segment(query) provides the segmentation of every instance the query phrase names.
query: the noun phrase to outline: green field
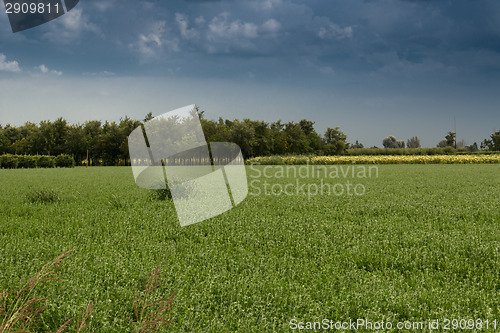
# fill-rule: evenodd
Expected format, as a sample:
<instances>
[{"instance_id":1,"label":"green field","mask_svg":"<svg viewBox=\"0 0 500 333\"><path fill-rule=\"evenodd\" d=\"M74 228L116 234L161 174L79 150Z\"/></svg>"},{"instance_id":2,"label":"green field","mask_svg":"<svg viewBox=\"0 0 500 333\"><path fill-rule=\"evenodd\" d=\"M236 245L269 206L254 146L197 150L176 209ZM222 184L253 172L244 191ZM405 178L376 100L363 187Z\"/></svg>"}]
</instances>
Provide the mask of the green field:
<instances>
[{"instance_id":1,"label":"green field","mask_svg":"<svg viewBox=\"0 0 500 333\"><path fill-rule=\"evenodd\" d=\"M65 282L51 282L40 289L40 295L48 298L41 331L55 330L68 319L80 315L91 300L95 303L90 329L95 332L131 332L127 318L132 317L134 290L146 281L149 272L159 264L163 280L158 295L167 296L176 291L172 310L173 322L165 330L179 332L281 332L290 330L290 320L314 321L326 318L335 321L363 318L373 321L424 321L430 319L479 319L500 322L500 165L383 165L378 167L378 177L361 178L322 179L333 184L349 181L362 184L365 190L363 195L253 195L263 180L278 187L298 181L296 176L275 178L278 167L266 170L273 178L256 178L265 166L247 166L249 179L254 181L251 193L237 208L204 222L181 228L177 220L172 202L151 199L150 191L136 187L130 167L101 167L64 169L0 170L0 289L15 288L21 278L25 279L39 270L42 265L67 250L76 249L65 264L61 274ZM24 196L42 189L58 190L63 198L57 203L32 203ZM321 178L298 179L305 184L320 184Z\"/></svg>"}]
</instances>

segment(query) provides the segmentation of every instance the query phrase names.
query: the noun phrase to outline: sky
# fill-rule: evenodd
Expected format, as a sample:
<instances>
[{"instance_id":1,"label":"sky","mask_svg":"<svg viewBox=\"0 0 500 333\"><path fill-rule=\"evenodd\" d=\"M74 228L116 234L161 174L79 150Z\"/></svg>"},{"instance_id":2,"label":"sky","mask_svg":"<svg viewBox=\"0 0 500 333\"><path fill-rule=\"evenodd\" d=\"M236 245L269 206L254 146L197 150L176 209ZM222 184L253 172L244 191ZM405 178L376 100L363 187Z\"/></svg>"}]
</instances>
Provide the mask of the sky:
<instances>
[{"instance_id":1,"label":"sky","mask_svg":"<svg viewBox=\"0 0 500 333\"><path fill-rule=\"evenodd\" d=\"M61 116L71 123L82 123L88 120L117 121L126 115L141 120L150 111L156 116L189 104L197 104L209 119L238 119L298 121L305 118L314 121L318 133L337 125L346 133L348 142L358 141L367 146L382 146L382 139L392 134L401 141L417 135L423 146L435 146L456 124L457 138L468 144L479 143L500 128L500 0L420 0L293 0L171 0L167 1L81 0L76 7L59 18L29 30L13 33L3 6L0 12L0 124L21 125L27 121L54 120Z\"/></svg>"}]
</instances>

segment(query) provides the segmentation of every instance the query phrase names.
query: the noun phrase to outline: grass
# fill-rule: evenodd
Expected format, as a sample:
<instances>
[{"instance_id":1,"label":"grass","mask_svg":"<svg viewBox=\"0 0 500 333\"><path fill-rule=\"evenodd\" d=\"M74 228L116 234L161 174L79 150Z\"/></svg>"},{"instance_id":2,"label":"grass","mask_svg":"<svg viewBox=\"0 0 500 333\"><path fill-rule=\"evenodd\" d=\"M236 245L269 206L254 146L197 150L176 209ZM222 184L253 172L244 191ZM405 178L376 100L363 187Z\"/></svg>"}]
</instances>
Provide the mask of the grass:
<instances>
[{"instance_id":1,"label":"grass","mask_svg":"<svg viewBox=\"0 0 500 333\"><path fill-rule=\"evenodd\" d=\"M59 281L59 271L66 258L75 250L70 250L44 265L40 271L24 282L20 280L18 290L3 290L0 294L0 333L9 333L32 332L43 328L39 324L46 305L41 305L48 300L37 295L41 285L51 281ZM157 266L144 285L144 291L135 288L134 308L135 320L129 319L134 332L139 333L154 332L170 323L171 316L167 314L171 307L175 292L169 298L152 299L153 292L159 287L161 281L159 266ZM88 332L89 319L93 314L93 302L91 302L76 322L75 333L81 333ZM70 327L73 317L61 325L56 333L61 333Z\"/></svg>"},{"instance_id":2,"label":"grass","mask_svg":"<svg viewBox=\"0 0 500 333\"><path fill-rule=\"evenodd\" d=\"M363 184L367 193L362 196L335 195L249 196L237 208L204 222L180 228L172 201L150 200L150 191L136 187L129 167L105 167L61 169L0 170L0 180L3 190L0 194L0 290L16 288L18 281L34 275L46 262L71 249L77 249L65 264L64 284L41 284L39 294L47 298L39 332L55 331L70 318L80 318L92 301L93 307L87 330L95 332L133 332L129 319L136 322L134 302L135 290L148 283L147 273L159 265L164 280L155 290L155 297L166 300L176 291L170 312L172 323L164 329L177 332L287 332L292 318L300 321L365 319L394 321L454 318L500 320L500 165L474 165L380 165L378 178L346 179ZM32 189L53 189L66 199L55 204L33 204L24 198ZM257 178L257 170L264 171L264 166L247 167L249 179L284 185L296 178ZM320 179L298 179L306 184L319 183ZM345 183L344 178L327 181ZM270 174L278 167L267 167Z\"/></svg>"},{"instance_id":3,"label":"grass","mask_svg":"<svg viewBox=\"0 0 500 333\"><path fill-rule=\"evenodd\" d=\"M59 191L54 190L50 189L42 189L40 190L32 190L28 192L25 196L28 202L33 203L53 203L61 201L63 199L62 196Z\"/></svg>"},{"instance_id":4,"label":"grass","mask_svg":"<svg viewBox=\"0 0 500 333\"><path fill-rule=\"evenodd\" d=\"M61 268L61 264L72 251L72 250L57 257L57 258L43 266L41 270L24 282L21 280L19 284L19 288L13 292L5 290L0 294L0 318L2 318L0 325L0 332L26 332L35 326L39 316L46 307L41 305L46 299L36 295L37 290L40 285L57 279L57 271ZM68 322L62 324L61 329L67 326Z\"/></svg>"}]
</instances>

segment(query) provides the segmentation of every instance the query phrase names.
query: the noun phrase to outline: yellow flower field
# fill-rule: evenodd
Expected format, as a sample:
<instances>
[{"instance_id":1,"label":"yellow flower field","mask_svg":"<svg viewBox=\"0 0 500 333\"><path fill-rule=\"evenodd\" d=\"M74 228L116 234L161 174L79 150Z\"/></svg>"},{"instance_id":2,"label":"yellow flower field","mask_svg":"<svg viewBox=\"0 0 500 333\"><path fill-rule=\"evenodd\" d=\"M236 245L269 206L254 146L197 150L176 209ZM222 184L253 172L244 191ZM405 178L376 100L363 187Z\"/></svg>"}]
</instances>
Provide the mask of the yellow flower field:
<instances>
[{"instance_id":1,"label":"yellow flower field","mask_svg":"<svg viewBox=\"0 0 500 333\"><path fill-rule=\"evenodd\" d=\"M367 156L317 156L313 157L303 156L280 156L260 157L252 158L246 161L247 164L274 164L278 165L283 164L289 165L310 164L322 165L337 164L469 164L492 163L500 163L500 154L484 155L474 155L389 155Z\"/></svg>"}]
</instances>

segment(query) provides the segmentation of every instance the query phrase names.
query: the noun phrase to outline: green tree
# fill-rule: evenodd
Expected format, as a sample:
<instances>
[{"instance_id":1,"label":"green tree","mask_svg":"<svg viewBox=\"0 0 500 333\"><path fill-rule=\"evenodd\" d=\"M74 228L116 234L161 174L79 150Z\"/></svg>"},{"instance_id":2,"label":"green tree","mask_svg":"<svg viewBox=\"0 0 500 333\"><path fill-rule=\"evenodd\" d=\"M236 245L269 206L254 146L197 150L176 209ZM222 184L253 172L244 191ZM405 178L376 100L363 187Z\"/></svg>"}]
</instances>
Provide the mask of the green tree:
<instances>
[{"instance_id":1,"label":"green tree","mask_svg":"<svg viewBox=\"0 0 500 333\"><path fill-rule=\"evenodd\" d=\"M347 136L341 131L339 127L333 128L327 128L324 136L324 140L325 144L324 149L325 154L330 155L339 155L344 153L347 146L346 140Z\"/></svg>"},{"instance_id":2,"label":"green tree","mask_svg":"<svg viewBox=\"0 0 500 333\"><path fill-rule=\"evenodd\" d=\"M253 152L255 156L266 156L271 154L272 148L272 135L271 130L268 123L261 121L252 121L251 124L253 126L255 134L255 143L253 148Z\"/></svg>"},{"instance_id":3,"label":"green tree","mask_svg":"<svg viewBox=\"0 0 500 333\"><path fill-rule=\"evenodd\" d=\"M471 152L475 152L479 151L479 150L478 146L476 142L475 141L472 145L464 147L469 151Z\"/></svg>"},{"instance_id":4,"label":"green tree","mask_svg":"<svg viewBox=\"0 0 500 333\"><path fill-rule=\"evenodd\" d=\"M490 139L486 139L481 143L481 147L482 149L486 149L492 151L500 151L500 129L499 131L495 131L492 135L491 133Z\"/></svg>"},{"instance_id":5,"label":"green tree","mask_svg":"<svg viewBox=\"0 0 500 333\"><path fill-rule=\"evenodd\" d=\"M66 149L65 153L74 157L75 161L78 166L86 157L86 148L84 143L85 141L85 133L83 125L79 124L68 126L66 140Z\"/></svg>"},{"instance_id":6,"label":"green tree","mask_svg":"<svg viewBox=\"0 0 500 333\"><path fill-rule=\"evenodd\" d=\"M353 149L357 149L364 148L364 145L363 144L358 142L358 140L355 140L357 141L353 144L351 144L349 148Z\"/></svg>"},{"instance_id":7,"label":"green tree","mask_svg":"<svg viewBox=\"0 0 500 333\"><path fill-rule=\"evenodd\" d=\"M102 161L104 165L117 165L120 156L121 150L120 150L125 136L123 131L121 131L119 126L115 122L109 123L111 122L106 121L102 129L102 133L97 141L95 146L96 154Z\"/></svg>"},{"instance_id":8,"label":"green tree","mask_svg":"<svg viewBox=\"0 0 500 333\"><path fill-rule=\"evenodd\" d=\"M271 153L275 155L281 155L286 153L288 149L288 144L286 136L287 135L283 132L284 124L281 123L281 120L275 121L277 122L272 123L270 127L272 144L272 149Z\"/></svg>"},{"instance_id":9,"label":"green tree","mask_svg":"<svg viewBox=\"0 0 500 333\"><path fill-rule=\"evenodd\" d=\"M383 144L384 148L404 148L405 146L405 144L403 140L398 140L393 136L391 135L383 139Z\"/></svg>"},{"instance_id":10,"label":"green tree","mask_svg":"<svg viewBox=\"0 0 500 333\"><path fill-rule=\"evenodd\" d=\"M66 142L68 130L68 125L66 120L61 117L57 119L52 123L52 124L55 142L53 149L53 155L57 156L58 155L65 153L66 149Z\"/></svg>"},{"instance_id":11,"label":"green tree","mask_svg":"<svg viewBox=\"0 0 500 333\"><path fill-rule=\"evenodd\" d=\"M308 139L302 128L302 126L298 123L292 121L285 124L283 131L285 135L287 143L287 148L286 153L293 154L302 154L309 153L310 151Z\"/></svg>"},{"instance_id":12,"label":"green tree","mask_svg":"<svg viewBox=\"0 0 500 333\"><path fill-rule=\"evenodd\" d=\"M446 146L455 146L456 142L456 133L451 131L445 136L446 144Z\"/></svg>"},{"instance_id":13,"label":"green tree","mask_svg":"<svg viewBox=\"0 0 500 333\"><path fill-rule=\"evenodd\" d=\"M236 120L232 123L231 130L231 142L236 143L241 149L244 158L247 158L253 156L253 147L255 144L255 130L251 125L248 119L246 119L242 122Z\"/></svg>"},{"instance_id":14,"label":"green tree","mask_svg":"<svg viewBox=\"0 0 500 333\"><path fill-rule=\"evenodd\" d=\"M314 122L306 119L302 119L299 123L305 135L306 135L310 152L318 151L321 146L321 137L316 131L314 128Z\"/></svg>"},{"instance_id":15,"label":"green tree","mask_svg":"<svg viewBox=\"0 0 500 333\"><path fill-rule=\"evenodd\" d=\"M15 142L22 139L21 132L19 129L9 124L8 124L2 129L0 137L0 145L1 151L5 153L12 154L16 153L15 147L14 144Z\"/></svg>"},{"instance_id":16,"label":"green tree","mask_svg":"<svg viewBox=\"0 0 500 333\"><path fill-rule=\"evenodd\" d=\"M437 147L442 148L446 147L447 145L447 141L448 140L444 139L440 141L439 142L437 145Z\"/></svg>"},{"instance_id":17,"label":"green tree","mask_svg":"<svg viewBox=\"0 0 500 333\"><path fill-rule=\"evenodd\" d=\"M407 147L410 148L419 148L421 147L419 138L416 136L407 140Z\"/></svg>"},{"instance_id":18,"label":"green tree","mask_svg":"<svg viewBox=\"0 0 500 333\"><path fill-rule=\"evenodd\" d=\"M102 133L101 121L87 121L83 127L84 135L83 142L84 149L88 155L87 165L90 165L91 161L97 158L97 154L96 147L97 143L99 140Z\"/></svg>"},{"instance_id":19,"label":"green tree","mask_svg":"<svg viewBox=\"0 0 500 333\"><path fill-rule=\"evenodd\" d=\"M152 113L153 112L149 112L145 117L143 120L143 124L144 123L153 119L154 117Z\"/></svg>"},{"instance_id":20,"label":"green tree","mask_svg":"<svg viewBox=\"0 0 500 333\"><path fill-rule=\"evenodd\" d=\"M141 126L141 122L130 118L126 116L120 119L119 127L121 132L122 141L120 145L120 152L118 158L124 161L126 165L130 164L129 158L128 137L132 132L137 127Z\"/></svg>"}]
</instances>

